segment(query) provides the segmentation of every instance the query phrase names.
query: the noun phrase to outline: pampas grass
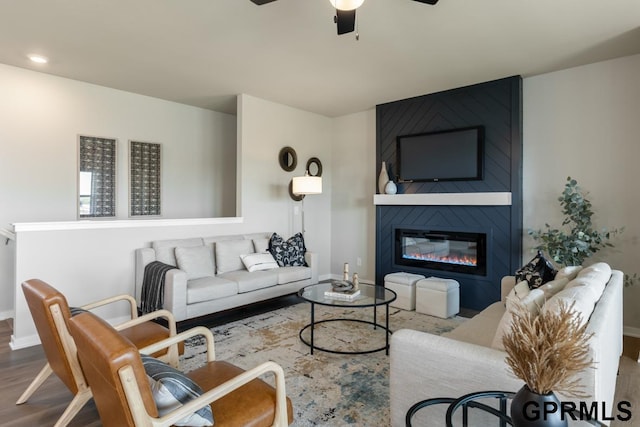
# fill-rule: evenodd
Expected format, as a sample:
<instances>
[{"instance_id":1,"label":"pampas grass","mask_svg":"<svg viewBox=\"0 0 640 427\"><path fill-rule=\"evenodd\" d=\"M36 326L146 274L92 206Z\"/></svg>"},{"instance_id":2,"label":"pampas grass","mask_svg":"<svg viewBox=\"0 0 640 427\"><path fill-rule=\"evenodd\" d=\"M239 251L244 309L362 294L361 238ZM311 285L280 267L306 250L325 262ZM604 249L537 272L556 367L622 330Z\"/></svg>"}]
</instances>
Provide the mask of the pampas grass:
<instances>
[{"instance_id":1,"label":"pampas grass","mask_svg":"<svg viewBox=\"0 0 640 427\"><path fill-rule=\"evenodd\" d=\"M580 315L573 309L573 304L559 303L559 311L544 310L536 317L521 305L517 305L510 328L503 338L503 342L507 355L506 361L514 375L523 380L531 391L541 394L547 394L553 391L559 391L578 398L588 397L578 379L572 378L576 373L593 365L588 352L588 343L593 334L586 333L587 321L583 322Z\"/></svg>"}]
</instances>

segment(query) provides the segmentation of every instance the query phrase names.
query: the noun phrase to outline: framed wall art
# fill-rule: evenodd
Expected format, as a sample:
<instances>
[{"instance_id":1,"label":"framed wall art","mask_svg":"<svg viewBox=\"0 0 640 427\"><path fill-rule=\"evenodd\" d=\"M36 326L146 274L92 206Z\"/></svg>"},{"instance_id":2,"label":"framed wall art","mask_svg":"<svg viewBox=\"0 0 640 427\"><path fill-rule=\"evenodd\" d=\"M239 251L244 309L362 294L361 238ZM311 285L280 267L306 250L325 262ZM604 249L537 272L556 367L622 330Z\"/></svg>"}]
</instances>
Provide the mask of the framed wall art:
<instances>
[{"instance_id":1,"label":"framed wall art","mask_svg":"<svg viewBox=\"0 0 640 427\"><path fill-rule=\"evenodd\" d=\"M134 141L129 141L130 147L129 163L130 191L130 216L157 216L161 215L161 144L157 143Z\"/></svg>"},{"instance_id":2,"label":"framed wall art","mask_svg":"<svg viewBox=\"0 0 640 427\"><path fill-rule=\"evenodd\" d=\"M79 135L79 164L78 187L78 218L100 218L116 216L116 163L117 159L116 148L116 139Z\"/></svg>"}]
</instances>

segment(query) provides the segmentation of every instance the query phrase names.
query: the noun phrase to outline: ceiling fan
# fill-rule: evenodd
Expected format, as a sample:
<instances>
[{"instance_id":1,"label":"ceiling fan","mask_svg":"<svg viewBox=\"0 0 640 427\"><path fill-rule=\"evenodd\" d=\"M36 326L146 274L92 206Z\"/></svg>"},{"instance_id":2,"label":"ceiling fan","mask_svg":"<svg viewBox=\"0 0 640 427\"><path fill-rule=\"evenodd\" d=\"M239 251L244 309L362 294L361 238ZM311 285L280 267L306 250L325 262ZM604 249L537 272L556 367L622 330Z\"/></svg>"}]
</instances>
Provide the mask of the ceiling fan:
<instances>
[{"instance_id":1,"label":"ceiling fan","mask_svg":"<svg viewBox=\"0 0 640 427\"><path fill-rule=\"evenodd\" d=\"M337 34L339 35L349 33L355 31L356 15L356 9L364 3L364 0L329 0L336 9L336 13L334 20L337 26ZM276 0L250 0L257 5L263 5L274 1ZM440 0L413 0L421 3L425 3L430 5L434 5Z\"/></svg>"}]
</instances>

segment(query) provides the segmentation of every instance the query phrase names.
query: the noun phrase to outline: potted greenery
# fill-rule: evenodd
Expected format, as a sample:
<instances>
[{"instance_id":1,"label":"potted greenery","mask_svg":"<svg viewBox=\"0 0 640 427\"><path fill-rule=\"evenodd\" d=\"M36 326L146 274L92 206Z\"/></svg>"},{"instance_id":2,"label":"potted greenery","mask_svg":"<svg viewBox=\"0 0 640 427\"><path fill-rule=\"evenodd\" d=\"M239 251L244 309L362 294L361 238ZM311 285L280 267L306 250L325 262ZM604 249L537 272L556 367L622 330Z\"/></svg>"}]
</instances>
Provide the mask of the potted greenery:
<instances>
[{"instance_id":1,"label":"potted greenery","mask_svg":"<svg viewBox=\"0 0 640 427\"><path fill-rule=\"evenodd\" d=\"M582 265L583 261L605 247L612 247L610 240L616 235L624 231L624 228L617 228L609 231L605 229L600 230L596 229L592 222L593 211L591 202L584 195L576 180L568 176L563 193L558 199L562 207L562 211L565 216L561 228L552 228L549 224L545 224L545 229L529 230L528 233L538 244L535 248L546 252L554 262L561 266L576 265Z\"/></svg>"}]
</instances>

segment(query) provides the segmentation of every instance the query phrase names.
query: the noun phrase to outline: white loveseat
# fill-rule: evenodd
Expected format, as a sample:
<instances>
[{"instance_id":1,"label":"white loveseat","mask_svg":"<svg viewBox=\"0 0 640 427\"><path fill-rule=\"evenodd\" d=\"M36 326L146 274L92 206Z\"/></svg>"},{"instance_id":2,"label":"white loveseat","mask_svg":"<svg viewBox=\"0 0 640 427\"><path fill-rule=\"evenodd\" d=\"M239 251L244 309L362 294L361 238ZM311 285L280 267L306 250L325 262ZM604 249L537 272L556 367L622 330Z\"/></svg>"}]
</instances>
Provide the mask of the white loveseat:
<instances>
[{"instance_id":1,"label":"white loveseat","mask_svg":"<svg viewBox=\"0 0 640 427\"><path fill-rule=\"evenodd\" d=\"M318 282L318 255L309 251L305 252L305 260L308 266L290 266L250 272L246 269L241 259L244 255L266 251L271 233L266 232L241 235L230 235L153 241L150 248L141 248L136 250L135 284L137 302L141 301L142 286L145 266L153 261L157 261L174 266L182 265L182 269L176 267L166 272L164 287L164 308L172 312L177 321L181 321L294 293L306 285ZM206 260L201 257L203 253L210 254Z\"/></svg>"},{"instance_id":2,"label":"white loveseat","mask_svg":"<svg viewBox=\"0 0 640 427\"><path fill-rule=\"evenodd\" d=\"M505 299L515 284L515 277L507 277L502 280L502 300L491 305L447 334L440 336L414 330L402 329L392 334L390 348L390 397L391 425L395 427L405 426L405 414L413 404L426 399L440 397L456 398L469 393L489 390L518 391L524 383L511 374L505 361L506 353L496 347L495 336L506 310ZM605 263L599 263L577 272L577 277L566 277L564 288L555 294L556 302L560 299L567 301L584 293L599 290L599 297L593 297L594 307L587 297L587 303L582 305L582 310L592 310L584 317L588 318L588 332L594 332L589 347L589 353L594 362L594 367L586 369L578 374L585 390L591 397L582 401L597 402L600 418L604 407L609 417L615 409L614 395L619 361L622 351L622 303L623 273L609 268ZM439 405L417 411L412 425L441 427L444 423L447 405ZM558 393L560 401L573 401L579 404L580 399L571 398ZM542 302L543 308L552 302L552 296ZM470 426L483 425L470 418Z\"/></svg>"}]
</instances>

